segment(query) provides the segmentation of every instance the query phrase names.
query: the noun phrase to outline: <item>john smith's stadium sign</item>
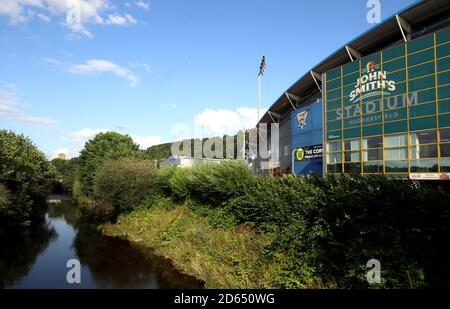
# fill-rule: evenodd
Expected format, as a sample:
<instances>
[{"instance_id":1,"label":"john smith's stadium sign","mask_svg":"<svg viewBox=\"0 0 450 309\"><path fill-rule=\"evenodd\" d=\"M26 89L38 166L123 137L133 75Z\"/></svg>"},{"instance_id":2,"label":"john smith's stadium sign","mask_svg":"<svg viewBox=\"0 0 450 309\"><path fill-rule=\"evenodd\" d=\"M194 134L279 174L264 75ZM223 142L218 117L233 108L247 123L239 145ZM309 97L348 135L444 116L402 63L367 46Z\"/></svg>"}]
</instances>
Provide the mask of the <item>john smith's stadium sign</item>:
<instances>
[{"instance_id":1,"label":"john smith's stadium sign","mask_svg":"<svg viewBox=\"0 0 450 309\"><path fill-rule=\"evenodd\" d=\"M389 96L391 91L395 91L396 87L396 82L392 80L387 80L387 72L379 70L379 65L375 65L374 61L370 61L366 66L365 70L363 71L364 75L357 79L356 83L355 88L350 94L350 102L354 102L358 99L364 99L372 96L381 95L382 90L386 89L384 93L385 96Z\"/></svg>"}]
</instances>

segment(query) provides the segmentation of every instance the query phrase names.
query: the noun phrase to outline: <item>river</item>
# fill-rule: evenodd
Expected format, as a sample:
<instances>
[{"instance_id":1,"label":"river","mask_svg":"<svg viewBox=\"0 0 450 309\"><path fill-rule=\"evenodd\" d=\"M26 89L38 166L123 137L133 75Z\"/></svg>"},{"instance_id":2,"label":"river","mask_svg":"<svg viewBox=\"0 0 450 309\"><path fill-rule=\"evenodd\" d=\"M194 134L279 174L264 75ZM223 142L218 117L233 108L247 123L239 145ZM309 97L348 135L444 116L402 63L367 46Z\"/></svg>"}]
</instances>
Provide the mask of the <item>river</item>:
<instances>
[{"instance_id":1,"label":"river","mask_svg":"<svg viewBox=\"0 0 450 309\"><path fill-rule=\"evenodd\" d=\"M66 196L49 196L47 200L61 201L57 203L49 203L45 217L39 222L34 222L27 232L6 234L0 237L0 288L133 288L201 288L201 283L190 277L181 274L174 269L168 261L150 253L145 254L140 250L125 240L105 236L98 232L93 225L80 220L80 209ZM71 269L66 266L67 262L72 259L79 260L81 267L80 277L81 283L67 283L66 275Z\"/></svg>"}]
</instances>

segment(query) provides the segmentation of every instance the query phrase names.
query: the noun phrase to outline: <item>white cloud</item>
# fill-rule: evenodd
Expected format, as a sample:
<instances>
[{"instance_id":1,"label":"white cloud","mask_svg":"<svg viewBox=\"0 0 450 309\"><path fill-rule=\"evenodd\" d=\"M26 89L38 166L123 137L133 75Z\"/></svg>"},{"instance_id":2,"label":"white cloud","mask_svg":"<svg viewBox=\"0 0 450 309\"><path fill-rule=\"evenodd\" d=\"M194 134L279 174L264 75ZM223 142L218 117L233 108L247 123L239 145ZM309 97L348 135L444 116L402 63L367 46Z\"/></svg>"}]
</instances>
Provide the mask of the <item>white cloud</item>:
<instances>
[{"instance_id":1,"label":"white cloud","mask_svg":"<svg viewBox=\"0 0 450 309\"><path fill-rule=\"evenodd\" d=\"M222 109L214 110L208 108L198 114L194 118L194 123L202 129L205 129L214 134L234 134L240 130L252 128L256 126L257 120L257 109L255 108L242 107L234 111L232 110ZM261 115L267 110L265 109L261 111Z\"/></svg>"},{"instance_id":2,"label":"white cloud","mask_svg":"<svg viewBox=\"0 0 450 309\"><path fill-rule=\"evenodd\" d=\"M160 144L161 138L160 136L143 136L131 135L131 137L135 143L139 145L141 149L146 149L151 146L155 145Z\"/></svg>"},{"instance_id":3,"label":"white cloud","mask_svg":"<svg viewBox=\"0 0 450 309\"><path fill-rule=\"evenodd\" d=\"M75 34L80 34L87 37L92 37L91 32L87 29L87 25L128 25L137 23L136 19L128 14L123 14L119 13L109 0L0 0L0 16L7 16L9 24L13 25L21 23L25 23L33 19L37 19L46 22L51 22L51 16L57 16L60 20L60 24L70 29Z\"/></svg>"},{"instance_id":4,"label":"white cloud","mask_svg":"<svg viewBox=\"0 0 450 309\"><path fill-rule=\"evenodd\" d=\"M88 140L94 137L99 133L104 133L110 131L109 129L98 129L84 128L71 134L71 139L76 142L82 144Z\"/></svg>"},{"instance_id":5,"label":"white cloud","mask_svg":"<svg viewBox=\"0 0 450 309\"><path fill-rule=\"evenodd\" d=\"M128 80L130 87L135 87L139 80L136 75L132 74L134 73L128 69L106 60L93 59L81 64L75 64L69 65L68 70L71 73L75 74L84 75L104 73L112 73L127 80Z\"/></svg>"},{"instance_id":6,"label":"white cloud","mask_svg":"<svg viewBox=\"0 0 450 309\"><path fill-rule=\"evenodd\" d=\"M126 14L124 16L117 14L110 14L106 20L101 22L104 24L109 25L125 25L136 24L137 22L138 21L131 16L132 15Z\"/></svg>"},{"instance_id":7,"label":"white cloud","mask_svg":"<svg viewBox=\"0 0 450 309\"><path fill-rule=\"evenodd\" d=\"M16 85L12 84L4 85L4 88L0 88L0 116L12 120L22 122L34 125L48 126L54 123L53 119L46 117L42 117L30 116L24 113L21 109L20 104L20 100L16 93Z\"/></svg>"},{"instance_id":8,"label":"white cloud","mask_svg":"<svg viewBox=\"0 0 450 309\"><path fill-rule=\"evenodd\" d=\"M136 1L135 4L138 7L142 9L147 11L150 10L150 4L147 2L145 2L141 0L140 1Z\"/></svg>"},{"instance_id":9,"label":"white cloud","mask_svg":"<svg viewBox=\"0 0 450 309\"><path fill-rule=\"evenodd\" d=\"M98 134L113 131L108 129L100 129L84 128L71 134L70 135L70 140L75 141L79 146L83 144L90 139L94 138ZM130 135L134 142L139 145L141 149L146 149L149 147L160 143L162 137L158 136L150 136ZM62 141L68 141L65 137Z\"/></svg>"}]
</instances>

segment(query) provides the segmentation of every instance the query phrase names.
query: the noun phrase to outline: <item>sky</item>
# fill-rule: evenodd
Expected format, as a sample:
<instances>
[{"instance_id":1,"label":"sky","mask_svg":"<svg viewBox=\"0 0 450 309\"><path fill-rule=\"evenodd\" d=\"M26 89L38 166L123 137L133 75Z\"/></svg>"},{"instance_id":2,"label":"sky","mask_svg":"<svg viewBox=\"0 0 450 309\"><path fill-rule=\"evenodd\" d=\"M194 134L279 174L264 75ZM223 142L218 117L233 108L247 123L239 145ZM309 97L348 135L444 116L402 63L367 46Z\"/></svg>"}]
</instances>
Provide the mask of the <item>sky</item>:
<instances>
[{"instance_id":1,"label":"sky","mask_svg":"<svg viewBox=\"0 0 450 309\"><path fill-rule=\"evenodd\" d=\"M239 130L253 127L257 121L257 79L261 57L266 56L267 64L261 84L261 102L263 109L268 107L291 85L314 66L346 43L374 26L366 17L369 11L367 0L225 0L124 0L0 0L0 129L6 129L29 136L39 148L51 159L61 152L71 157L77 156L86 141L98 133L111 130L130 135L143 149L155 144L174 141L189 137L212 136L235 133ZM382 20L415 2L415 0L380 0Z\"/></svg>"}]
</instances>

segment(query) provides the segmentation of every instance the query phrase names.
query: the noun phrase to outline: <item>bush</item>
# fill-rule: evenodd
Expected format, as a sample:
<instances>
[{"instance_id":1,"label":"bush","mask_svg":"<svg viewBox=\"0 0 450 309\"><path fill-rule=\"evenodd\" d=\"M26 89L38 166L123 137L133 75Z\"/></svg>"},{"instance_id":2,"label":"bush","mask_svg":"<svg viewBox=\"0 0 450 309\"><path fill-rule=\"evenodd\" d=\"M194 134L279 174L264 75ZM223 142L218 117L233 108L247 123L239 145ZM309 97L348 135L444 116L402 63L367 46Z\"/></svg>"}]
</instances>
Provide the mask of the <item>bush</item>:
<instances>
[{"instance_id":1,"label":"bush","mask_svg":"<svg viewBox=\"0 0 450 309\"><path fill-rule=\"evenodd\" d=\"M6 188L3 184L0 184L0 209L3 208L5 208L9 206L11 202L11 193Z\"/></svg>"},{"instance_id":2,"label":"bush","mask_svg":"<svg viewBox=\"0 0 450 309\"><path fill-rule=\"evenodd\" d=\"M318 177L289 177L261 179L252 185L244 195L231 199L226 206L227 211L233 213L239 222L251 221L256 222L258 227L264 230L275 230L278 238L269 246L263 259L275 259L281 255L289 259L284 274L286 278L280 278L280 282L285 282L287 287L294 282L300 286L317 282L319 277L326 286L357 287L368 287L365 275L367 271L366 264L369 259L378 259L383 267L382 286L389 287L403 287L448 286L448 277L450 270L446 253L446 241L449 237L450 218L448 204L449 194L428 184L421 184L378 177L347 176L322 178Z\"/></svg>"},{"instance_id":3,"label":"bush","mask_svg":"<svg viewBox=\"0 0 450 309\"><path fill-rule=\"evenodd\" d=\"M106 160L114 160L122 158L136 158L139 154L139 150L137 145L133 141L131 137L127 135L123 135L115 132L98 133L94 138L86 143L84 148L80 153L78 165L79 164L81 187L83 194L92 197L94 192L94 180L98 169Z\"/></svg>"},{"instance_id":4,"label":"bush","mask_svg":"<svg viewBox=\"0 0 450 309\"><path fill-rule=\"evenodd\" d=\"M181 202L191 199L206 203L212 207L216 207L220 206L229 199L243 194L246 187L252 184L256 179L251 173L248 167L244 162L236 161L225 161L220 164L207 164L196 166L190 169L186 169L170 167L162 169L159 174L156 183L162 192L167 195L171 195L176 201Z\"/></svg>"},{"instance_id":5,"label":"bush","mask_svg":"<svg viewBox=\"0 0 450 309\"><path fill-rule=\"evenodd\" d=\"M98 170L95 180L95 188L94 190L96 198L113 206L115 213L117 214L131 210L139 205L153 184L156 176L156 170L152 161L148 161L128 158L125 158L114 161L106 161Z\"/></svg>"}]
</instances>

